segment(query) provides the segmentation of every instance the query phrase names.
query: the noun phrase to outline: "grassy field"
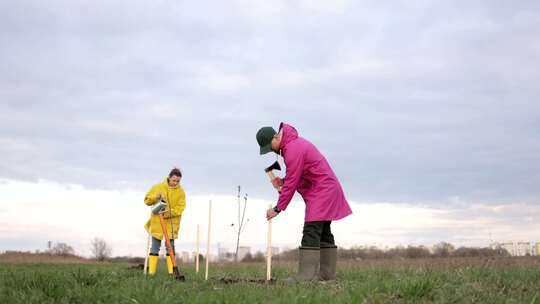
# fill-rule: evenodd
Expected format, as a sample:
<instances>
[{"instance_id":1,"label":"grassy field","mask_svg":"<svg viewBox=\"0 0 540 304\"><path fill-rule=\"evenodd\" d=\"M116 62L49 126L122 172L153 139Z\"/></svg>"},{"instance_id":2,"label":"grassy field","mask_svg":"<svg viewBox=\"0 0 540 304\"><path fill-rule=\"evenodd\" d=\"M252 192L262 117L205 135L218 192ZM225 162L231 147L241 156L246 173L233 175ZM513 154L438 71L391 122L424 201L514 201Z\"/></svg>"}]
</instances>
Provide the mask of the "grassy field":
<instances>
[{"instance_id":1,"label":"grassy field","mask_svg":"<svg viewBox=\"0 0 540 304\"><path fill-rule=\"evenodd\" d=\"M277 263L273 273L277 280L275 284L241 283L224 284L219 278L248 279L264 278L265 273L264 264L232 264L212 265L210 281L204 281L204 271L196 275L191 264L183 267L188 279L185 283L173 281L164 271L164 265L160 265L160 272L154 278L145 278L140 270L131 270L127 264L112 264L0 263L0 303L201 303L540 303L540 258L477 258L473 259L452 258L447 259L387 260L346 262L339 264L338 281L326 283L307 283L289 286L279 281L294 272L294 263Z\"/></svg>"}]
</instances>

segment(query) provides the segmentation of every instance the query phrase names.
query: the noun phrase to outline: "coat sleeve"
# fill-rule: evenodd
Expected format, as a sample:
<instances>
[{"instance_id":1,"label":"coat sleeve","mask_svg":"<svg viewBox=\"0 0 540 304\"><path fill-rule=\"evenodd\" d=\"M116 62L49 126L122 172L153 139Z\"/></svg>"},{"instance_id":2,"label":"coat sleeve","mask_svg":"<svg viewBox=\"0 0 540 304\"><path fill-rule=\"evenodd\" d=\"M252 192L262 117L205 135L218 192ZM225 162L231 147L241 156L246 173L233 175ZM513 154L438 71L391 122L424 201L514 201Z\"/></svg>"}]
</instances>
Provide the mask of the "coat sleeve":
<instances>
[{"instance_id":1,"label":"coat sleeve","mask_svg":"<svg viewBox=\"0 0 540 304\"><path fill-rule=\"evenodd\" d=\"M168 218L177 217L181 216L186 206L186 199L185 192L181 190L181 194L178 203L175 203L171 208L167 207L164 214L164 218Z\"/></svg>"},{"instance_id":2,"label":"coat sleeve","mask_svg":"<svg viewBox=\"0 0 540 304\"><path fill-rule=\"evenodd\" d=\"M159 187L159 183L158 185L154 185L147 193L144 199L144 203L149 206L153 205L153 204L157 203L157 197L158 193L160 193Z\"/></svg>"},{"instance_id":3,"label":"coat sleeve","mask_svg":"<svg viewBox=\"0 0 540 304\"><path fill-rule=\"evenodd\" d=\"M278 201L277 206L280 210L285 210L292 199L299 185L302 175L304 164L304 153L303 149L298 148L296 149L290 149L287 154L284 158L286 166L286 175L284 181Z\"/></svg>"}]
</instances>

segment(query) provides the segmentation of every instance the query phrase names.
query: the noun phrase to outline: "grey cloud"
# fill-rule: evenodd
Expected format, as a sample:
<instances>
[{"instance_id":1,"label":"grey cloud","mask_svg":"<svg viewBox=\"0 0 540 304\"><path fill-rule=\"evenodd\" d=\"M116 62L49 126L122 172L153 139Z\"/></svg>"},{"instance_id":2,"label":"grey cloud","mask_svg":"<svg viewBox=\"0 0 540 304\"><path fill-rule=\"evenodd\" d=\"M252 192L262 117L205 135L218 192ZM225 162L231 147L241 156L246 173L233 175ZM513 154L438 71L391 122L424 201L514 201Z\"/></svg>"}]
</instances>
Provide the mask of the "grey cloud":
<instances>
[{"instance_id":1,"label":"grey cloud","mask_svg":"<svg viewBox=\"0 0 540 304\"><path fill-rule=\"evenodd\" d=\"M39 1L0 3L0 55L1 167L0 177L24 179L43 178L103 188L126 186L142 188L162 177L172 165L179 165L186 171L185 185L192 192L231 193L239 183L253 195L274 197L261 170L272 158L258 156L254 135L258 127L286 121L296 126L302 135L314 142L329 159L351 199L419 202L449 204L449 197L458 196L477 201L523 200L532 201L539 199L540 157L538 86L540 53L535 42L538 35L538 3L526 1L511 6L495 1L413 4L408 1L385 5L379 2L349 3L331 8L317 8L301 3L276 2L276 7L253 7L241 0L232 6L213 2L192 4L163 1L91 2L52 1L46 8Z\"/></svg>"}]
</instances>

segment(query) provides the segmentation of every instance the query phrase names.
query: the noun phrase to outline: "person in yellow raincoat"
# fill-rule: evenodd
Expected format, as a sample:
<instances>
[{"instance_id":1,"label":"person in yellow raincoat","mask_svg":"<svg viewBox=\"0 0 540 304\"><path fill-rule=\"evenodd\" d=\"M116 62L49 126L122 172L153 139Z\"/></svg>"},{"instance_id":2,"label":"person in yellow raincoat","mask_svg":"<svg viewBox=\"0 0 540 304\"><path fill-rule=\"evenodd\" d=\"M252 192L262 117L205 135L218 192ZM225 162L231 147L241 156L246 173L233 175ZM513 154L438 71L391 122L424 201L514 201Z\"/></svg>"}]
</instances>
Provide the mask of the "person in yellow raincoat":
<instances>
[{"instance_id":1,"label":"person in yellow raincoat","mask_svg":"<svg viewBox=\"0 0 540 304\"><path fill-rule=\"evenodd\" d=\"M181 216L186 204L185 192L180 185L180 181L182 177L181 171L177 168L173 168L166 179L162 182L155 185L149 190L144 199L144 203L149 206L157 204L152 210L152 214L150 218L144 226L147 231L152 237L152 244L148 259L149 259L148 274L156 274L158 261L159 252L163 238L163 233L159 217L159 213L163 214L164 219L167 231L174 251L174 240L178 238ZM173 264L168 252L166 257L168 273L173 274Z\"/></svg>"}]
</instances>

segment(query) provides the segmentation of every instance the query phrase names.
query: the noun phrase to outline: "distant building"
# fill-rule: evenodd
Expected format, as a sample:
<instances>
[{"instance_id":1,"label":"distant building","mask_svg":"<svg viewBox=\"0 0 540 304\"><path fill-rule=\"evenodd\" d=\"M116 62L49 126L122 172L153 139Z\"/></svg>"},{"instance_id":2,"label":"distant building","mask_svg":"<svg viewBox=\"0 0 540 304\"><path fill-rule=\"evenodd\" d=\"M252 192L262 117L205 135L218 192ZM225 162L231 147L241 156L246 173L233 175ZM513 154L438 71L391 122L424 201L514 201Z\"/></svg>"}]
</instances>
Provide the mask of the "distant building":
<instances>
[{"instance_id":1,"label":"distant building","mask_svg":"<svg viewBox=\"0 0 540 304\"><path fill-rule=\"evenodd\" d=\"M183 251L181 254L181 258L184 263L190 262L190 253L186 251Z\"/></svg>"},{"instance_id":2,"label":"distant building","mask_svg":"<svg viewBox=\"0 0 540 304\"><path fill-rule=\"evenodd\" d=\"M539 256L540 256L540 242L536 242L534 249L534 255Z\"/></svg>"},{"instance_id":3,"label":"distant building","mask_svg":"<svg viewBox=\"0 0 540 304\"><path fill-rule=\"evenodd\" d=\"M219 260L223 260L225 259L228 252L228 249L224 247L218 247L218 258Z\"/></svg>"},{"instance_id":4,"label":"distant building","mask_svg":"<svg viewBox=\"0 0 540 304\"><path fill-rule=\"evenodd\" d=\"M251 254L251 247L244 246L240 246L238 250L238 261L242 261L246 256L246 255Z\"/></svg>"},{"instance_id":5,"label":"distant building","mask_svg":"<svg viewBox=\"0 0 540 304\"><path fill-rule=\"evenodd\" d=\"M218 260L221 262L229 262L234 260L234 254L230 252L228 248L220 247L218 247Z\"/></svg>"},{"instance_id":6,"label":"distant building","mask_svg":"<svg viewBox=\"0 0 540 304\"><path fill-rule=\"evenodd\" d=\"M516 247L516 255L519 256L528 256L532 255L532 251L531 244L528 242L517 242Z\"/></svg>"},{"instance_id":7,"label":"distant building","mask_svg":"<svg viewBox=\"0 0 540 304\"><path fill-rule=\"evenodd\" d=\"M513 242L506 242L504 243L499 243L498 246L499 247L502 249L504 249L512 256L516 256L516 250L515 246Z\"/></svg>"},{"instance_id":8,"label":"distant building","mask_svg":"<svg viewBox=\"0 0 540 304\"><path fill-rule=\"evenodd\" d=\"M496 243L491 247L494 248L500 248L504 249L512 256L521 256L538 255L538 249L540 249L540 247L538 246L534 246L529 242L505 242L503 243Z\"/></svg>"}]
</instances>

